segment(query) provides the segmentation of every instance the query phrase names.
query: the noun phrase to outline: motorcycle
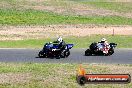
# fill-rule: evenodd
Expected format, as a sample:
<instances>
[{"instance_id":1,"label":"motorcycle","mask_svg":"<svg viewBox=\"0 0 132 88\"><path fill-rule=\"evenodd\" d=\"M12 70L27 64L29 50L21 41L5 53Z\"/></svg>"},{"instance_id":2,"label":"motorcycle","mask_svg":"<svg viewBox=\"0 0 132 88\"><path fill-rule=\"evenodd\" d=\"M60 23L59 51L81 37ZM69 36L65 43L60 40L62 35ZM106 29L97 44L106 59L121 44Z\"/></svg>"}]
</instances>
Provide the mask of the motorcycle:
<instances>
[{"instance_id":1,"label":"motorcycle","mask_svg":"<svg viewBox=\"0 0 132 88\"><path fill-rule=\"evenodd\" d=\"M85 51L85 56L99 55L109 56L113 54L114 52L114 48L118 45L115 43L111 43L109 44L109 48L104 47L101 49L99 49L98 44L100 43L93 43L88 47L90 48Z\"/></svg>"},{"instance_id":2,"label":"motorcycle","mask_svg":"<svg viewBox=\"0 0 132 88\"><path fill-rule=\"evenodd\" d=\"M40 51L38 55L41 59L41 57L46 58L51 58L49 57L53 58L54 58L54 57L59 59L62 58L67 58L70 54L70 49L75 45L71 44L67 44L62 48L61 49L59 44L54 44L46 43L41 51Z\"/></svg>"}]
</instances>

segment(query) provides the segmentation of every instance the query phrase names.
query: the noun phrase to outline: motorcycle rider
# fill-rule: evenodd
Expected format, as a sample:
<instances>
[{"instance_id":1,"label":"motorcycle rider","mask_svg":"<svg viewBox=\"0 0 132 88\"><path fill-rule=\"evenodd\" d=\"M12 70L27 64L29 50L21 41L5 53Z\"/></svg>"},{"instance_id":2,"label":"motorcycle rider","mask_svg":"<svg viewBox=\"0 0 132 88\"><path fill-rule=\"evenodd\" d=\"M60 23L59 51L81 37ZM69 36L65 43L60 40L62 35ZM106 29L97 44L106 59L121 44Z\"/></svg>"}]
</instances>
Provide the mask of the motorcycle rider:
<instances>
[{"instance_id":1,"label":"motorcycle rider","mask_svg":"<svg viewBox=\"0 0 132 88\"><path fill-rule=\"evenodd\" d=\"M61 50L65 48L66 44L63 40L61 36L57 39L57 40L59 47Z\"/></svg>"},{"instance_id":2,"label":"motorcycle rider","mask_svg":"<svg viewBox=\"0 0 132 88\"><path fill-rule=\"evenodd\" d=\"M101 41L102 44L103 42L104 46L109 46L109 45L108 41L104 38L102 38Z\"/></svg>"},{"instance_id":3,"label":"motorcycle rider","mask_svg":"<svg viewBox=\"0 0 132 88\"><path fill-rule=\"evenodd\" d=\"M58 40L57 38L58 43L61 43L63 40L61 36L59 36Z\"/></svg>"},{"instance_id":4,"label":"motorcycle rider","mask_svg":"<svg viewBox=\"0 0 132 88\"><path fill-rule=\"evenodd\" d=\"M108 53L108 51L110 47L108 41L104 38L102 38L100 42L99 41L97 45L99 50L103 50L103 53Z\"/></svg>"}]
</instances>

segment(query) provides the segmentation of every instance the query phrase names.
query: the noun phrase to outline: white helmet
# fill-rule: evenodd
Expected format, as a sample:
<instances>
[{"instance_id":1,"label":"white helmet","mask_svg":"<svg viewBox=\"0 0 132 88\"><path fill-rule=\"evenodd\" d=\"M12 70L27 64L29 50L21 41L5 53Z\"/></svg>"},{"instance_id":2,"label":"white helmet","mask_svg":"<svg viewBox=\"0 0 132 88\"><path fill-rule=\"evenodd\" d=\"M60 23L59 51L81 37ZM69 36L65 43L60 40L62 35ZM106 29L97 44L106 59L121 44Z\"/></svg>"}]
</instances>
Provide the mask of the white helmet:
<instances>
[{"instance_id":1,"label":"white helmet","mask_svg":"<svg viewBox=\"0 0 132 88\"><path fill-rule=\"evenodd\" d=\"M61 36L57 39L58 42L62 42L62 40L63 40Z\"/></svg>"},{"instance_id":2,"label":"white helmet","mask_svg":"<svg viewBox=\"0 0 132 88\"><path fill-rule=\"evenodd\" d=\"M52 44L52 42L49 42L49 44Z\"/></svg>"},{"instance_id":3,"label":"white helmet","mask_svg":"<svg viewBox=\"0 0 132 88\"><path fill-rule=\"evenodd\" d=\"M106 39L104 38L102 38L101 41L106 41Z\"/></svg>"}]
</instances>

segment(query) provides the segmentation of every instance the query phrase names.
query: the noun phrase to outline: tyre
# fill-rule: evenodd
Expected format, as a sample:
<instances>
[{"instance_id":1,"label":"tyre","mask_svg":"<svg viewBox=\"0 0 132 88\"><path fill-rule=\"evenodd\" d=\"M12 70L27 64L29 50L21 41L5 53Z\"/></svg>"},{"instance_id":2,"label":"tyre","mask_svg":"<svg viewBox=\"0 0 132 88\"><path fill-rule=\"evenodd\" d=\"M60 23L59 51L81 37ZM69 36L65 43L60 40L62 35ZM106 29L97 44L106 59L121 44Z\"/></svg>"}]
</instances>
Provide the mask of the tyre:
<instances>
[{"instance_id":1,"label":"tyre","mask_svg":"<svg viewBox=\"0 0 132 88\"><path fill-rule=\"evenodd\" d=\"M90 48L89 50L88 48L85 52L85 56L89 56L92 55Z\"/></svg>"},{"instance_id":2,"label":"tyre","mask_svg":"<svg viewBox=\"0 0 132 88\"><path fill-rule=\"evenodd\" d=\"M43 56L40 52L38 55L41 59Z\"/></svg>"},{"instance_id":3,"label":"tyre","mask_svg":"<svg viewBox=\"0 0 132 88\"><path fill-rule=\"evenodd\" d=\"M46 56L41 50L38 55L41 59L42 58L46 57Z\"/></svg>"}]
</instances>

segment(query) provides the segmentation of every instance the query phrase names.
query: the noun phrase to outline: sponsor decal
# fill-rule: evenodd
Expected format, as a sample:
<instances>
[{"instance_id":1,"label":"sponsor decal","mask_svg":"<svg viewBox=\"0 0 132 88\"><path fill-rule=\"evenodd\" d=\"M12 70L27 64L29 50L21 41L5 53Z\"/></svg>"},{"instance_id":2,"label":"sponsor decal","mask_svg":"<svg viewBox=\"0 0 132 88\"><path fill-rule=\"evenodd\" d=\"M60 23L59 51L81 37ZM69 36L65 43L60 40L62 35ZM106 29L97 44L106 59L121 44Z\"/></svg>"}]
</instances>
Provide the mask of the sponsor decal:
<instances>
[{"instance_id":1,"label":"sponsor decal","mask_svg":"<svg viewBox=\"0 0 132 88\"><path fill-rule=\"evenodd\" d=\"M76 79L79 84L82 85L86 84L87 82L87 84L92 83L115 83L113 84L120 83L130 83L131 81L131 76L128 74L87 74L85 73L85 69L81 67L83 66L80 65L77 75L77 79Z\"/></svg>"}]
</instances>

